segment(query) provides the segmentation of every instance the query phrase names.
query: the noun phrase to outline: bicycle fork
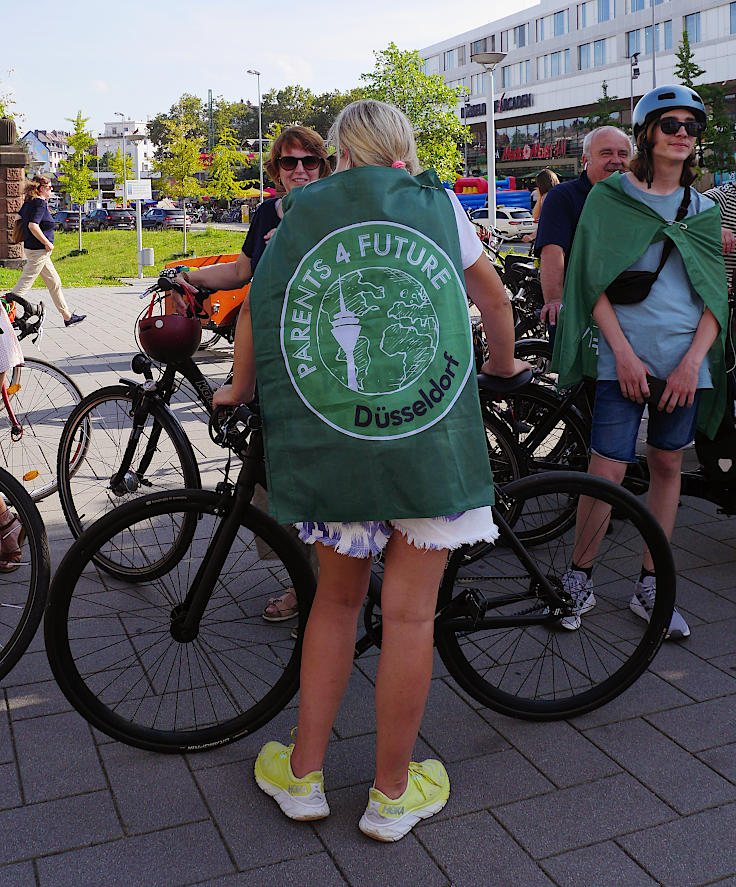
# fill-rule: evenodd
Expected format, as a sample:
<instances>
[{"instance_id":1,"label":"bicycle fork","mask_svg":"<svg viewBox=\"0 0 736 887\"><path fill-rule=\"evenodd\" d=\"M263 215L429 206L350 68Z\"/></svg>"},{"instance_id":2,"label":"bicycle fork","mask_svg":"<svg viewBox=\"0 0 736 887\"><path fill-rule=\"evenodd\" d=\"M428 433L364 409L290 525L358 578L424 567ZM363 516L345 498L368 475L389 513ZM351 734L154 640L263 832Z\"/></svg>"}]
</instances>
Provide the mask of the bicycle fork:
<instances>
[{"instance_id":1,"label":"bicycle fork","mask_svg":"<svg viewBox=\"0 0 736 887\"><path fill-rule=\"evenodd\" d=\"M229 554L241 524L241 516L251 497L246 487L236 483L234 490L227 490L223 495L218 510L225 515L217 527L210 543L184 600L172 609L170 631L173 639L180 643L190 643L197 638L202 617L207 607L226 560Z\"/></svg>"},{"instance_id":2,"label":"bicycle fork","mask_svg":"<svg viewBox=\"0 0 736 887\"><path fill-rule=\"evenodd\" d=\"M132 469L132 463L147 419L150 415L149 403L157 394L157 385L151 394L144 387L150 383L144 383L144 386L136 386L137 390L132 413L133 426L120 465L110 480L110 488L115 496L120 497L137 490L141 484L150 485L144 478L156 451L162 430L161 424L154 419L150 435L137 469Z\"/></svg>"}]
</instances>

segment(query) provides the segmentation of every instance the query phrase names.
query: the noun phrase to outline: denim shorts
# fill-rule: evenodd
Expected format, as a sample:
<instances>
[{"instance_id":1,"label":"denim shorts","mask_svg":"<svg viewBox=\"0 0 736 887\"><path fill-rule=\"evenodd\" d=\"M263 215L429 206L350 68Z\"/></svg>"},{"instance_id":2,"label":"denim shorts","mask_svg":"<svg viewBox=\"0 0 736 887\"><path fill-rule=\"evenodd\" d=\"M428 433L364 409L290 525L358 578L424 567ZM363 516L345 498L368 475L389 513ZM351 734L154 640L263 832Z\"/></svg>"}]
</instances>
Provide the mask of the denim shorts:
<instances>
[{"instance_id":1,"label":"denim shorts","mask_svg":"<svg viewBox=\"0 0 736 887\"><path fill-rule=\"evenodd\" d=\"M623 396L618 381L600 379L597 383L591 435L591 452L614 461L625 462L636 462L636 442L645 404L640 404ZM649 446L662 451L679 451L693 442L696 428L699 394L697 390L692 407L677 406L671 413L654 409L648 413L647 442Z\"/></svg>"},{"instance_id":2,"label":"denim shorts","mask_svg":"<svg viewBox=\"0 0 736 887\"><path fill-rule=\"evenodd\" d=\"M494 542L498 535L498 530L493 520L490 505L455 514L429 518L412 518L378 521L350 522L303 522L296 524L300 539L307 544L318 542L334 548L338 553L360 558L375 556L382 551L394 531L400 531L415 548L433 550L452 549L482 541Z\"/></svg>"}]
</instances>

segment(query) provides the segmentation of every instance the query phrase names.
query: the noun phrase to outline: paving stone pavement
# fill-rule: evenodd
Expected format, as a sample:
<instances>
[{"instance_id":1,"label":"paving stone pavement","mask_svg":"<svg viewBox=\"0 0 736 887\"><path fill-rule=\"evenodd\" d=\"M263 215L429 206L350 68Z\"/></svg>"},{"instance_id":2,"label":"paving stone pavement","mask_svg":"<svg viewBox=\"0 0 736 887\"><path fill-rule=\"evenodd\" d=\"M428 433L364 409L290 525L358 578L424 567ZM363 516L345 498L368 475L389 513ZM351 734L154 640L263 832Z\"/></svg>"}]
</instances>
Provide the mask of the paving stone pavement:
<instances>
[{"instance_id":1,"label":"paving stone pavement","mask_svg":"<svg viewBox=\"0 0 736 887\"><path fill-rule=\"evenodd\" d=\"M376 844L356 829L371 778L375 731L371 695L377 657L369 655L357 663L325 762L332 817L315 824L290 823L256 787L251 773L255 753L266 738L285 739L296 718L293 705L259 733L227 747L199 755L159 756L116 743L92 729L71 709L51 678L39 632L26 655L0 686L0 886L5 887L138 887L229 887L298 884L416 887L549 887L736 886L736 523L702 501L683 500L674 540L681 610L693 629L686 643L665 645L648 672L629 691L603 708L569 722L537 724L508 719L467 700L438 661L416 755L443 757L451 777L452 793L445 809L395 845ZM83 323L66 330L52 306L42 353L71 373L85 394L128 373L141 282L115 287L67 291L71 308L89 315ZM56 565L71 542L56 495L40 503ZM202 358L216 378L227 370L227 352ZM219 455L209 453L208 480L215 476Z\"/></svg>"}]
</instances>

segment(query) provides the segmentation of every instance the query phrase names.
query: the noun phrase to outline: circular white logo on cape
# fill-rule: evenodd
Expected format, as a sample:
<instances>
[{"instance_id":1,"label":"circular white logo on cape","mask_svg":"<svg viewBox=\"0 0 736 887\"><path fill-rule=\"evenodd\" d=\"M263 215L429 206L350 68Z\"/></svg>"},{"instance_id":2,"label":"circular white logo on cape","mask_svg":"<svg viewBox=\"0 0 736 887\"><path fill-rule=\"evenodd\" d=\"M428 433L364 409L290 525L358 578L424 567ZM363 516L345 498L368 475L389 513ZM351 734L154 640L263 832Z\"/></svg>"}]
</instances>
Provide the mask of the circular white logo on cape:
<instances>
[{"instance_id":1,"label":"circular white logo on cape","mask_svg":"<svg viewBox=\"0 0 736 887\"><path fill-rule=\"evenodd\" d=\"M389 439L418 433L444 417L462 391L473 362L464 289L454 265L444 251L419 231L392 222L366 222L340 229L327 236L302 259L287 288L281 318L281 347L292 383L306 406L332 428L355 437Z\"/></svg>"}]
</instances>

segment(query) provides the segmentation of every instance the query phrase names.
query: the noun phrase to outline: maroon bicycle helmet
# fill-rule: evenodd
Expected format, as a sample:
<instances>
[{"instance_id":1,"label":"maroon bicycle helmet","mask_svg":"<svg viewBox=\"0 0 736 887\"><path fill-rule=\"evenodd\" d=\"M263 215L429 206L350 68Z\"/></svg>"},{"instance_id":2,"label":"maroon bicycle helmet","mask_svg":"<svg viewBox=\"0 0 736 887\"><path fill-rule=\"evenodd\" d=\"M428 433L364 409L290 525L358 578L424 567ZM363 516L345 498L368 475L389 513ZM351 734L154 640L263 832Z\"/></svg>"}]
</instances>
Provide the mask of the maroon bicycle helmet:
<instances>
[{"instance_id":1,"label":"maroon bicycle helmet","mask_svg":"<svg viewBox=\"0 0 736 887\"><path fill-rule=\"evenodd\" d=\"M166 314L143 317L138 321L138 332L140 344L144 352L155 361L162 363L179 362L191 357L198 349L201 339L201 323L196 317L188 317L177 314Z\"/></svg>"}]
</instances>

